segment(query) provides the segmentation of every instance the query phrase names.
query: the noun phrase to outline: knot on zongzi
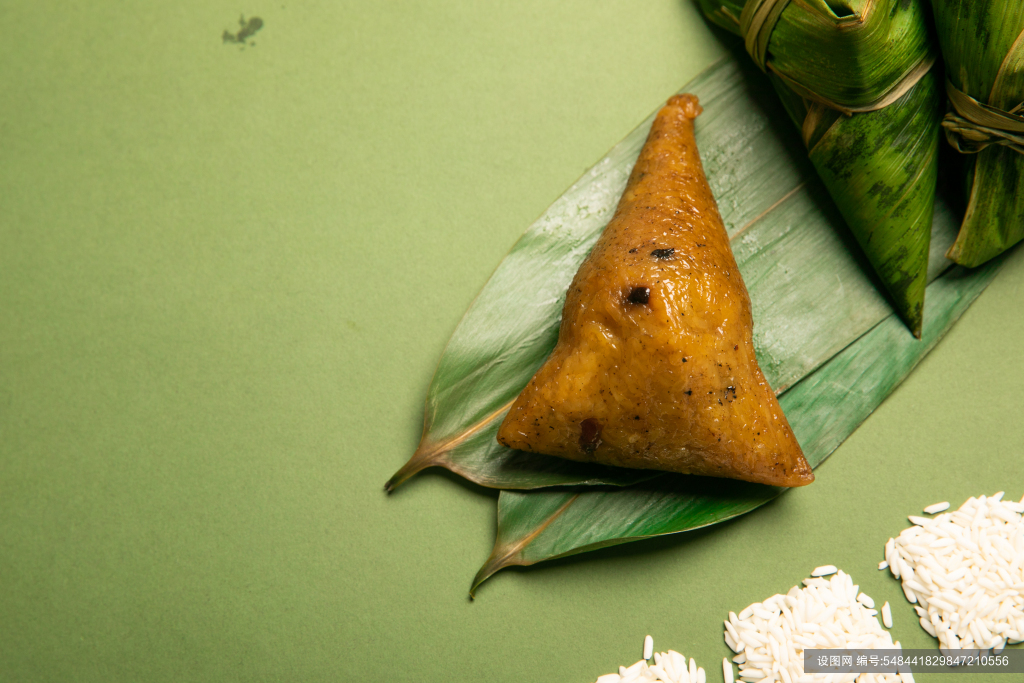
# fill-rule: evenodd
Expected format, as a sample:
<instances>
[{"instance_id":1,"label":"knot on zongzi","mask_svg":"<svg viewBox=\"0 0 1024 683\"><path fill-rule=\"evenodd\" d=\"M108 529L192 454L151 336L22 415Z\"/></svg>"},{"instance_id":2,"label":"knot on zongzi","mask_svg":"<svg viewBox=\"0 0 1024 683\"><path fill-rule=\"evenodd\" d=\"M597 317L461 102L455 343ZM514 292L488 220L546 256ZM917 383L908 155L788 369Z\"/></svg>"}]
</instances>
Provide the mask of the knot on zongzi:
<instances>
[{"instance_id":1,"label":"knot on zongzi","mask_svg":"<svg viewBox=\"0 0 1024 683\"><path fill-rule=\"evenodd\" d=\"M980 102L962 91L947 80L946 87L950 102L954 110L946 114L942 122L949 143L961 153L974 154L993 144L1004 146L1024 155L1024 116L1018 114L1024 107L1022 103L1009 112Z\"/></svg>"}]
</instances>

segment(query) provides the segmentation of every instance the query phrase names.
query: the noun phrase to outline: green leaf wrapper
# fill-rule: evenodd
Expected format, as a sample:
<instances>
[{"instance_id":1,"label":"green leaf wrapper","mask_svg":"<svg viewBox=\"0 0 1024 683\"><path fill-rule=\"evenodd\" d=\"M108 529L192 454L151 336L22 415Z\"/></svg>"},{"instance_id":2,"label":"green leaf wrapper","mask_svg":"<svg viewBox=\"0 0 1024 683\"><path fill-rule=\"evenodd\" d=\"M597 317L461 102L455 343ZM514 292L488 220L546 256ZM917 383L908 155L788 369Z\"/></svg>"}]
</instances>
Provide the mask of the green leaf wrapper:
<instances>
[{"instance_id":1,"label":"green leaf wrapper","mask_svg":"<svg viewBox=\"0 0 1024 683\"><path fill-rule=\"evenodd\" d=\"M1003 252L1024 237L1024 132L1024 115L1021 110L1024 102L1024 4L1017 0L932 0L937 31L952 95L958 91L986 109L996 110L996 117L986 117L975 108L964 109L954 98L952 110L946 118L947 136L954 147L965 153L967 207L957 240L949 252L950 259L967 266L976 266Z\"/></svg>"}]
</instances>

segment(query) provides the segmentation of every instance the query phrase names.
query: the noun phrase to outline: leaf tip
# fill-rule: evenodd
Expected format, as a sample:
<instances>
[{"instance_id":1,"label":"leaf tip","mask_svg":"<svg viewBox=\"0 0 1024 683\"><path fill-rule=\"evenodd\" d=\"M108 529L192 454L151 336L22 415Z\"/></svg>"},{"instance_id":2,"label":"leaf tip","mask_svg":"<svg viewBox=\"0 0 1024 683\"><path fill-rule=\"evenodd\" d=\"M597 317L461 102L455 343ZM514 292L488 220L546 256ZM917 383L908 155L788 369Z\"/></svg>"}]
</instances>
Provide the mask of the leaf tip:
<instances>
[{"instance_id":1,"label":"leaf tip","mask_svg":"<svg viewBox=\"0 0 1024 683\"><path fill-rule=\"evenodd\" d=\"M475 594L480 585L502 567L497 566L493 554L478 571L473 580L469 593L470 600L475 600Z\"/></svg>"},{"instance_id":2,"label":"leaf tip","mask_svg":"<svg viewBox=\"0 0 1024 683\"><path fill-rule=\"evenodd\" d=\"M923 300L922 303L908 307L900 306L895 306L898 314L914 338L920 340L922 336L923 324Z\"/></svg>"},{"instance_id":3,"label":"leaf tip","mask_svg":"<svg viewBox=\"0 0 1024 683\"><path fill-rule=\"evenodd\" d=\"M923 321L919 316L918 318L905 321L909 330L914 338L919 341L922 337Z\"/></svg>"},{"instance_id":4,"label":"leaf tip","mask_svg":"<svg viewBox=\"0 0 1024 683\"><path fill-rule=\"evenodd\" d=\"M436 465L436 461L438 454L435 450L421 443L408 462L404 465L385 483L384 488L385 492L390 494L399 486L407 480L419 472L428 467Z\"/></svg>"},{"instance_id":5,"label":"leaf tip","mask_svg":"<svg viewBox=\"0 0 1024 683\"><path fill-rule=\"evenodd\" d=\"M920 340L922 336L923 324L923 302L922 305L916 307L910 314L908 318L908 326L915 339Z\"/></svg>"},{"instance_id":6,"label":"leaf tip","mask_svg":"<svg viewBox=\"0 0 1024 683\"><path fill-rule=\"evenodd\" d=\"M470 601L475 601L475 594L480 585L490 577L496 570L490 571L491 559L480 569L474 578L469 591L469 597Z\"/></svg>"},{"instance_id":7,"label":"leaf tip","mask_svg":"<svg viewBox=\"0 0 1024 683\"><path fill-rule=\"evenodd\" d=\"M514 559L514 553L507 552L496 543L494 550L474 577L469 593L471 600L475 599L475 594L480 585L500 570L513 564L519 564Z\"/></svg>"}]
</instances>

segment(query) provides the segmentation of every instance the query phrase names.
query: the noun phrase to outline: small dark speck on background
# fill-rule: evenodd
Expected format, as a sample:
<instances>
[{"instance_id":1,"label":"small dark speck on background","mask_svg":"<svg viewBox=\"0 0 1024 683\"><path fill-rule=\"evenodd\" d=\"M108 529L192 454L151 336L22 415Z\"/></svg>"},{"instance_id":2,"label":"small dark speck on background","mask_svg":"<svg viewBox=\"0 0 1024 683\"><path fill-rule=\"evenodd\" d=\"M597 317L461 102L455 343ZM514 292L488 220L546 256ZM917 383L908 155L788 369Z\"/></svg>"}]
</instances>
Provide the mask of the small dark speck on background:
<instances>
[{"instance_id":1,"label":"small dark speck on background","mask_svg":"<svg viewBox=\"0 0 1024 683\"><path fill-rule=\"evenodd\" d=\"M225 30L222 35L222 39L223 43L229 43L238 44L244 48L247 45L255 45L255 41L249 41L250 38L263 27L263 20L259 17L250 17L247 21L243 14L239 20L239 30L235 33Z\"/></svg>"}]
</instances>

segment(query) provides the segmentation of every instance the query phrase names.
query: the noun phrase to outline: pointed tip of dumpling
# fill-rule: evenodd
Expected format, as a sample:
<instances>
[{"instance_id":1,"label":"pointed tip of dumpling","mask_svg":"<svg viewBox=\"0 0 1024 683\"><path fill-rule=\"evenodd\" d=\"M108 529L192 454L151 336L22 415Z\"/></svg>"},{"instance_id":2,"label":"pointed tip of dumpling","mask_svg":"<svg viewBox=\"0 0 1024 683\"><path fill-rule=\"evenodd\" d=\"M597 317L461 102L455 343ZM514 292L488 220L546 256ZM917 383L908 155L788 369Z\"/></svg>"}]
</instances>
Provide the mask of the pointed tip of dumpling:
<instances>
[{"instance_id":1,"label":"pointed tip of dumpling","mask_svg":"<svg viewBox=\"0 0 1024 683\"><path fill-rule=\"evenodd\" d=\"M796 487L805 486L814 482L815 478L813 471L805 459L801 458L799 463L785 483L779 485L791 488Z\"/></svg>"},{"instance_id":2,"label":"pointed tip of dumpling","mask_svg":"<svg viewBox=\"0 0 1024 683\"><path fill-rule=\"evenodd\" d=\"M689 93L684 93L673 96L666 104L666 108L680 108L684 116L688 118L693 119L700 115L703 111L697 96Z\"/></svg>"},{"instance_id":3,"label":"pointed tip of dumpling","mask_svg":"<svg viewBox=\"0 0 1024 683\"><path fill-rule=\"evenodd\" d=\"M924 306L924 292L915 300L909 302L905 299L899 300L896 303L897 312L913 336L917 339L921 339L923 328Z\"/></svg>"}]
</instances>

